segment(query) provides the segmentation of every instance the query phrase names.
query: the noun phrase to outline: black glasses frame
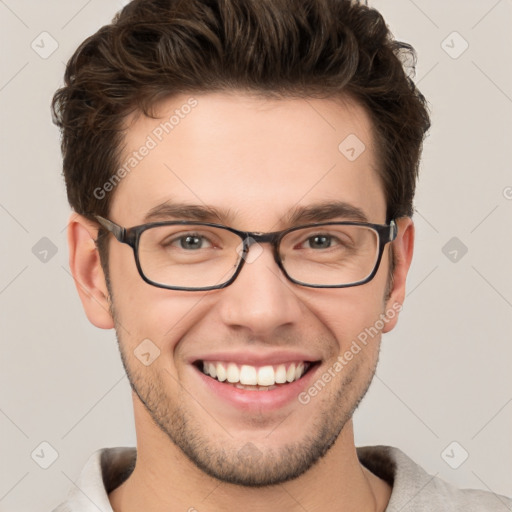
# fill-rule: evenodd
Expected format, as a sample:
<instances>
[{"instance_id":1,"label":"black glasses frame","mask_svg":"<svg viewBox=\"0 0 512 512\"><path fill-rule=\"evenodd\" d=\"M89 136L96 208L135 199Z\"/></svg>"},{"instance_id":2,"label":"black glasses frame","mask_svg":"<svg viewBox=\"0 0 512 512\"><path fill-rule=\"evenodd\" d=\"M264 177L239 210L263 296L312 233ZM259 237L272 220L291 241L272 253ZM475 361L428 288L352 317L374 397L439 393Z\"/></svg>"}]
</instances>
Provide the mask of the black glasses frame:
<instances>
[{"instance_id":1,"label":"black glasses frame","mask_svg":"<svg viewBox=\"0 0 512 512\"><path fill-rule=\"evenodd\" d=\"M300 286L315 288L346 288L365 284L374 278L380 265L385 244L395 241L398 231L395 219L387 225L350 221L316 223L292 227L285 230L266 233L241 231L221 224L201 222L181 221L169 221L149 223L128 228L123 227L101 216L94 215L99 224L109 232L121 243L129 245L133 250L137 269L142 279L149 284L164 289L184 291L207 291L225 288L234 282L244 266L245 258L251 246L255 243L270 243L273 247L274 258L278 266L289 281ZM143 273L138 254L140 237L143 232L151 228L167 225L188 225L221 228L236 234L241 240L243 245L242 254L236 270L229 280L218 285L194 288L165 285L151 280ZM366 278L354 283L339 285L317 285L306 283L296 280L289 276L281 260L279 253L279 245L284 236L296 230L311 227L321 227L331 225L349 225L366 227L372 229L378 234L379 242L379 248L378 257L373 270Z\"/></svg>"}]
</instances>

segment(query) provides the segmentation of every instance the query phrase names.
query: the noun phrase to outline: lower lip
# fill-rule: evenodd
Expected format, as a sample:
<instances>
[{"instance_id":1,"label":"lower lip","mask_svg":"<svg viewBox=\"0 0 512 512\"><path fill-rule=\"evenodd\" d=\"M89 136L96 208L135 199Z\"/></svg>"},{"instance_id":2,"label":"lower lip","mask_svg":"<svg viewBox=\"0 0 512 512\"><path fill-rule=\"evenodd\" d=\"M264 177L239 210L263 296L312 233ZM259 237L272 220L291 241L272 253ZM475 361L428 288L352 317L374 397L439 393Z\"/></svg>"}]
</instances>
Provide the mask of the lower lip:
<instances>
[{"instance_id":1,"label":"lower lip","mask_svg":"<svg viewBox=\"0 0 512 512\"><path fill-rule=\"evenodd\" d=\"M291 383L280 385L273 389L267 391L263 391L240 389L230 384L222 383L215 379L206 375L194 366L194 370L199 376L203 383L215 394L232 405L246 411L271 411L281 408L294 400L298 400L298 395L307 388L318 368L319 364L317 363L302 377L298 380Z\"/></svg>"}]
</instances>

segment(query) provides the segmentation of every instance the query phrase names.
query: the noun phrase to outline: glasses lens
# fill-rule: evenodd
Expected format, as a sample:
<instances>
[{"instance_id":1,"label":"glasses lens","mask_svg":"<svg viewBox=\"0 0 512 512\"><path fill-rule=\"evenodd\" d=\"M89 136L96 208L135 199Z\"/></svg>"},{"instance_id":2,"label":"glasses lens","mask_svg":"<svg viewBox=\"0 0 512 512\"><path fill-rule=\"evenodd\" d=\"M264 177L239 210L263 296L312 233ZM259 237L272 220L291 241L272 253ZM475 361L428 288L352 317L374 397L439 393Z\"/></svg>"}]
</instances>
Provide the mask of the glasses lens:
<instances>
[{"instance_id":1,"label":"glasses lens","mask_svg":"<svg viewBox=\"0 0 512 512\"><path fill-rule=\"evenodd\" d=\"M297 229L288 233L282 240L280 246L280 254L283 266L290 278L301 283L311 285L337 286L354 284L364 280L372 273L377 263L379 252L379 237L377 232L371 228L365 226L349 225L324 225Z\"/></svg>"},{"instance_id":2,"label":"glasses lens","mask_svg":"<svg viewBox=\"0 0 512 512\"><path fill-rule=\"evenodd\" d=\"M140 236L138 252L139 261L142 271L146 278L155 283L167 286L189 288L204 288L221 285L229 280L235 272L241 257L242 243L238 236L225 229L195 224L157 226L145 230Z\"/></svg>"}]
</instances>

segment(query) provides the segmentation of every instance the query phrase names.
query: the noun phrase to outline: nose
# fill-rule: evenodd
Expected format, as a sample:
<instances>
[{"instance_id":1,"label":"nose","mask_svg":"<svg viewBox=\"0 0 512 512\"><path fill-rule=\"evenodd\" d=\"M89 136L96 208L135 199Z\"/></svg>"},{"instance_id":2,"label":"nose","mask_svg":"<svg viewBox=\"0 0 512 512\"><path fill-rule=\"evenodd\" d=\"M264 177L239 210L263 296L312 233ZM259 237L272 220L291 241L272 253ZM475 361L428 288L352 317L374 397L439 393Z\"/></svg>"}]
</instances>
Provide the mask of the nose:
<instances>
[{"instance_id":1,"label":"nose","mask_svg":"<svg viewBox=\"0 0 512 512\"><path fill-rule=\"evenodd\" d=\"M285 326L289 327L298 323L302 314L301 302L294 289L295 285L286 279L276 262L270 245L254 243L250 247L248 252L245 256L245 263L235 281L229 286L222 290L219 306L222 320L228 327L245 330L253 337L268 337Z\"/></svg>"}]
</instances>

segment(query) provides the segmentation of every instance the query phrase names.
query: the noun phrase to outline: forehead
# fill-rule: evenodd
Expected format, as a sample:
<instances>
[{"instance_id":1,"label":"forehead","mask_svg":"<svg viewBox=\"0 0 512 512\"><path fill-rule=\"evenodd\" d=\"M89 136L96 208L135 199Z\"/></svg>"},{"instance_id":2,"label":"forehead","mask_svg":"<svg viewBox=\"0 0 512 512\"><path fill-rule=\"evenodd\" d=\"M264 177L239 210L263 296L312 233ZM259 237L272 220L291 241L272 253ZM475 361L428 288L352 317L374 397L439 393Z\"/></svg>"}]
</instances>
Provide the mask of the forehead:
<instances>
[{"instance_id":1,"label":"forehead","mask_svg":"<svg viewBox=\"0 0 512 512\"><path fill-rule=\"evenodd\" d=\"M195 95L179 95L162 102L156 111L158 118L153 119L140 115L128 120L120 166L125 172L114 192L111 210L112 219L131 226L140 223L147 213L161 203L199 205L225 212L239 229L264 230L273 228L295 208L341 201L363 210L370 221L385 222L385 198L377 170L377 162L371 123L364 109L353 101L309 98L266 99L242 93L224 92Z\"/></svg>"}]
</instances>

